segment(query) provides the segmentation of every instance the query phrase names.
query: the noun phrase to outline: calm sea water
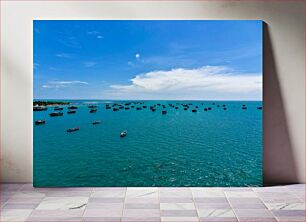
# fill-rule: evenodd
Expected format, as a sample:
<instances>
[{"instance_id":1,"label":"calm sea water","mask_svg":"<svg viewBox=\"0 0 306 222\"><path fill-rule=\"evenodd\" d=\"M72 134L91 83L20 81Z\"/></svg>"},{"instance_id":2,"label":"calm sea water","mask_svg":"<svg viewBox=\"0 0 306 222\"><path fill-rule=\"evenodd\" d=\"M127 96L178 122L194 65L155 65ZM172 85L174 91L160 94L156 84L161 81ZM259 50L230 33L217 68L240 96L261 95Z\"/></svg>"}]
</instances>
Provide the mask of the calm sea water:
<instances>
[{"instance_id":1,"label":"calm sea water","mask_svg":"<svg viewBox=\"0 0 306 222\"><path fill-rule=\"evenodd\" d=\"M262 110L258 110L257 106L262 106L262 102L244 102L217 101L212 105L213 101L143 101L148 108L140 110L135 109L115 111L105 109L105 104L113 101L107 101L73 100L72 102L79 106L76 114L67 114L67 106L63 106L64 115L60 117L48 117L54 108L49 107L47 111L34 112L34 121L40 119L46 120L46 125L34 125L34 186L40 187L67 186L262 186ZM157 107L156 113L150 110L149 106L157 103L165 104L168 112L165 116L161 114L162 107ZM180 104L177 110L168 106L169 103L193 103L186 112ZM88 103L95 103L99 110L95 113L89 113ZM67 133L66 130L72 127L80 127L79 131ZM128 135L121 139L119 135L122 130L128 130ZM199 106L197 113L191 112L191 107ZM95 125L91 123L96 120L102 120L101 124ZM210 111L204 112L204 107L213 107ZM247 110L240 109L244 103L247 107ZM222 109L223 104L227 106L227 110Z\"/></svg>"}]
</instances>

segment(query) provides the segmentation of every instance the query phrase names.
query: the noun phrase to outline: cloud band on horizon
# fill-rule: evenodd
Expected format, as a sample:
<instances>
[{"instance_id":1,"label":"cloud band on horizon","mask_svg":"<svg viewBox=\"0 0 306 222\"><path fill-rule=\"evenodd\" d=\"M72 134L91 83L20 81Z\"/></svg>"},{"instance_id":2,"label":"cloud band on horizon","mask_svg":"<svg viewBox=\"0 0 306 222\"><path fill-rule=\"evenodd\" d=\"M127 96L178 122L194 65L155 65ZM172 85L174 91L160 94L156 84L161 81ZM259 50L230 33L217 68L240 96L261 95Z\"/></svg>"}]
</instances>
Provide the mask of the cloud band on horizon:
<instances>
[{"instance_id":1,"label":"cloud band on horizon","mask_svg":"<svg viewBox=\"0 0 306 222\"><path fill-rule=\"evenodd\" d=\"M61 88L70 86L80 84L87 85L90 83L83 81L73 80L75 81L50 81L46 84L42 85L43 88Z\"/></svg>"},{"instance_id":2,"label":"cloud band on horizon","mask_svg":"<svg viewBox=\"0 0 306 222\"><path fill-rule=\"evenodd\" d=\"M105 91L105 97L112 99L203 99L226 100L262 100L262 73L242 73L223 66L205 66L193 69L175 68L177 69L154 71L138 75L131 79L131 84L123 85L116 84L110 85L110 89Z\"/></svg>"}]
</instances>

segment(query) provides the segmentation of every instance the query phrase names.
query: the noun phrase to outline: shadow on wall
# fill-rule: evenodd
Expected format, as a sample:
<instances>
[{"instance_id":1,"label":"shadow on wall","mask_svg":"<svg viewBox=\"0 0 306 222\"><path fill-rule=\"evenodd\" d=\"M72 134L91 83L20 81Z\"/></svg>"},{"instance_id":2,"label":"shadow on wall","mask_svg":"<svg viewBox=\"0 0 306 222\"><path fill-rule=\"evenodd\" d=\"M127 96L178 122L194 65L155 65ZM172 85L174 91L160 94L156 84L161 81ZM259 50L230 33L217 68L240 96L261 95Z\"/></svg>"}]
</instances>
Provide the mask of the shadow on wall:
<instances>
[{"instance_id":1,"label":"shadow on wall","mask_svg":"<svg viewBox=\"0 0 306 222\"><path fill-rule=\"evenodd\" d=\"M263 23L263 98L264 103L263 122L263 177L264 185L270 185L296 183L298 181L295 162L293 154L292 145L289 132L285 109L284 105L276 66L273 53L273 46L270 37L268 24Z\"/></svg>"}]
</instances>

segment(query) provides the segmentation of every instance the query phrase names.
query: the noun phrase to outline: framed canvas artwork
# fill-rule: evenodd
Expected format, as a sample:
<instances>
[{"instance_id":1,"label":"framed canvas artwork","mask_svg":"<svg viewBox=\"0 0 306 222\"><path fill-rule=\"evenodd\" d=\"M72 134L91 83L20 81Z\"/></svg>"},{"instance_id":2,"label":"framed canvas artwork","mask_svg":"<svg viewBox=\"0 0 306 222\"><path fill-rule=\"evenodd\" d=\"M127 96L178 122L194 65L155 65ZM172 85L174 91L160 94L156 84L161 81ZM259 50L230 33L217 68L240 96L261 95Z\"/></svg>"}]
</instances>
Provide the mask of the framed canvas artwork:
<instances>
[{"instance_id":1,"label":"framed canvas artwork","mask_svg":"<svg viewBox=\"0 0 306 222\"><path fill-rule=\"evenodd\" d=\"M262 21L254 20L94 20L34 20L33 24L34 44L34 71L33 125L34 139L34 187L100 186L105 187L142 186L174 187L187 186L262 186Z\"/></svg>"}]
</instances>

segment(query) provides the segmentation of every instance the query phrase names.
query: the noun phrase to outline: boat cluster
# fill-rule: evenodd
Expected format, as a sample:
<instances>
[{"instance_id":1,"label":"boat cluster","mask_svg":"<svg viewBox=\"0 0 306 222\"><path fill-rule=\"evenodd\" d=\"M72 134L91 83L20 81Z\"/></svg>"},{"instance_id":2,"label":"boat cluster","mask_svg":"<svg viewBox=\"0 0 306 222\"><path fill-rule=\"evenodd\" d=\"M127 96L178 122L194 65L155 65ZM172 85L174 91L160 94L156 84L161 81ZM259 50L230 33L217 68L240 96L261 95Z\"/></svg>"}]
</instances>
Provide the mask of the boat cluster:
<instances>
[{"instance_id":1,"label":"boat cluster","mask_svg":"<svg viewBox=\"0 0 306 222\"><path fill-rule=\"evenodd\" d=\"M207 104L202 103L198 104L188 103L168 103L167 105L163 104L157 103L148 107L144 102L128 102L126 103L117 103L107 104L105 105L105 109L109 110L113 110L115 112L122 110L128 110L132 109L137 110L141 110L149 108L152 112L156 112L158 108L161 108L161 114L167 114L167 107L169 107L177 110L177 109L181 108L186 111L190 109L192 113L198 112L201 108L198 106L202 106L203 111L207 112L213 109L213 107L222 109L223 110L227 110L227 108L226 104L220 104L212 103L208 106L205 105ZM242 109L246 111L247 107L244 103L241 108ZM261 110L263 108L261 107L257 107L257 109Z\"/></svg>"},{"instance_id":2,"label":"boat cluster","mask_svg":"<svg viewBox=\"0 0 306 222\"><path fill-rule=\"evenodd\" d=\"M202 109L205 113L214 109L221 109L225 111L227 110L226 104L217 104L213 102L209 104L207 103L198 103L194 104L189 102L190 103L178 103L180 102L164 104L158 103L148 106L143 102L139 102L133 101L135 102L108 103L104 105L106 110L111 110L115 112L122 110L128 110L132 109L137 110L149 109L153 112L157 112L157 109L161 109L161 114L163 115L167 114L167 107L177 110L182 109L186 111L191 110L191 112L195 113ZM64 108L59 106L55 106L53 112L49 113L49 116L52 117L63 116L64 114L63 112ZM78 107L71 105L67 107L67 114L75 114ZM32 111L44 111L48 110L48 106L34 106ZM98 105L88 105L89 113L96 113L98 109ZM67 129L67 132L72 132L77 131L81 128L77 127ZM35 125L45 124L45 120L35 120ZM120 133L120 137L125 137L127 134L127 130ZM247 106L244 104L242 104L241 109L243 110L247 110ZM102 122L99 120L92 122L93 125L99 124ZM256 108L259 110L263 110L261 106Z\"/></svg>"},{"instance_id":3,"label":"boat cluster","mask_svg":"<svg viewBox=\"0 0 306 222\"><path fill-rule=\"evenodd\" d=\"M64 107L56 106L53 109L54 112L49 113L49 116L52 117L63 116L64 112L63 114ZM75 114L78 107L76 106L68 106L67 109L67 114ZM33 109L33 111L47 111L49 107L45 106L34 106ZM97 112L97 106L93 105L91 105L87 107L90 109L89 113L93 113ZM75 128L71 128L67 129L67 132L72 132L80 130L80 127L73 127ZM44 120L36 120L35 123L35 125L41 125L46 123L46 121ZM101 123L101 120L97 120L92 122L93 125L96 125Z\"/></svg>"}]
</instances>

